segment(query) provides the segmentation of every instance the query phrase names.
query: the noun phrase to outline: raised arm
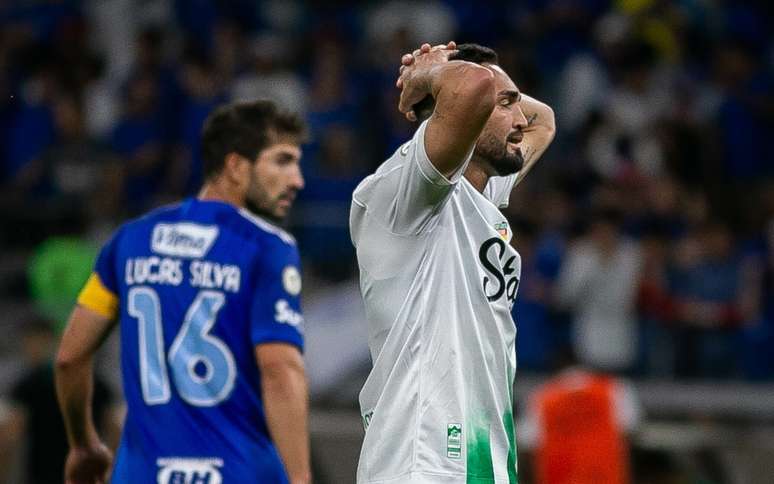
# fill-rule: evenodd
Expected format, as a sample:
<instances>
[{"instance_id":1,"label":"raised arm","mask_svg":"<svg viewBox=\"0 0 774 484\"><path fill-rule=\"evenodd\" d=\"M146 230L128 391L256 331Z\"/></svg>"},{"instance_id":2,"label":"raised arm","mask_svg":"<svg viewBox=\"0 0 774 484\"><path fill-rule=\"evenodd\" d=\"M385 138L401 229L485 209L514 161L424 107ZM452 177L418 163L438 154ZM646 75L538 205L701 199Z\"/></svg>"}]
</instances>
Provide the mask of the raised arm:
<instances>
[{"instance_id":1,"label":"raised arm","mask_svg":"<svg viewBox=\"0 0 774 484\"><path fill-rule=\"evenodd\" d=\"M523 93L519 105L527 120L528 124L523 131L523 139L520 145L524 159L524 166L518 173L515 184L520 183L545 151L553 139L556 131L554 112L549 106Z\"/></svg>"},{"instance_id":2,"label":"raised arm","mask_svg":"<svg viewBox=\"0 0 774 484\"><path fill-rule=\"evenodd\" d=\"M409 66L404 64L398 85L403 88L398 109L410 119L417 119L412 107L429 95L435 100L435 108L428 122L425 133L425 150L430 161L439 172L447 177L453 174L465 160L467 154L471 151L495 105L494 75L488 68L472 63L447 59L455 51L445 47L432 48L426 43L414 57Z\"/></svg>"}]
</instances>

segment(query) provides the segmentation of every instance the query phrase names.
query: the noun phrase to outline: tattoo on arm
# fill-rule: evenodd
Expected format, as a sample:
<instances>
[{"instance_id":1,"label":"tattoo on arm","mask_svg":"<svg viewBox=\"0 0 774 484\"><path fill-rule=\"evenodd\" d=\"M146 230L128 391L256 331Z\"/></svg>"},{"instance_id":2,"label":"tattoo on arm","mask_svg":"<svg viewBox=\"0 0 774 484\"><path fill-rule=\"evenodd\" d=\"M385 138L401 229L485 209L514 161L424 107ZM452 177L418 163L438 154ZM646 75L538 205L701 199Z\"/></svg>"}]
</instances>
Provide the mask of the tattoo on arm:
<instances>
[{"instance_id":1,"label":"tattoo on arm","mask_svg":"<svg viewBox=\"0 0 774 484\"><path fill-rule=\"evenodd\" d=\"M528 117L527 120L527 127L532 126L538 117L538 113L534 113Z\"/></svg>"},{"instance_id":2,"label":"tattoo on arm","mask_svg":"<svg viewBox=\"0 0 774 484\"><path fill-rule=\"evenodd\" d=\"M527 164L531 159L535 151L533 147L529 146L527 146L524 151L523 154L523 159L525 164Z\"/></svg>"}]
</instances>

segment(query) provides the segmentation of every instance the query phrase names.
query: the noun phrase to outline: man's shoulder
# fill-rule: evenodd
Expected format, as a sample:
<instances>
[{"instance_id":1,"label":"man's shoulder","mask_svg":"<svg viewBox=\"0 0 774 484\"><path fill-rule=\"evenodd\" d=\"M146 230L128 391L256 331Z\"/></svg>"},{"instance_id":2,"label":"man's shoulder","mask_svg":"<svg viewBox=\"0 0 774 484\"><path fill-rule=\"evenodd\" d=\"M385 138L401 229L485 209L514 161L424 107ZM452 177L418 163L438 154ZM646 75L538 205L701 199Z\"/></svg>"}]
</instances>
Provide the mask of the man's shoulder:
<instances>
[{"instance_id":1,"label":"man's shoulder","mask_svg":"<svg viewBox=\"0 0 774 484\"><path fill-rule=\"evenodd\" d=\"M297 244L295 239L290 233L273 223L250 212L246 209L229 206L217 207L215 215L203 213L197 210L195 205L187 206L185 201L156 209L136 219L128 221L120 227L118 231L133 232L139 230L151 230L154 234L154 238L163 234L175 234L188 235L206 238L217 238L225 234L238 239L240 243L255 244L266 246L284 246L295 249Z\"/></svg>"},{"instance_id":2,"label":"man's shoulder","mask_svg":"<svg viewBox=\"0 0 774 484\"><path fill-rule=\"evenodd\" d=\"M413 142L410 140L402 145L375 170L374 172L363 179L354 190L352 198L354 203L363 206L367 206L370 200L379 194L380 188L387 188L391 180L397 181L400 176L400 172L407 160L408 146Z\"/></svg>"},{"instance_id":3,"label":"man's shoulder","mask_svg":"<svg viewBox=\"0 0 774 484\"><path fill-rule=\"evenodd\" d=\"M296 250L297 246L296 239L287 231L271 222L244 209L237 209L238 219L240 224L245 227L247 231L254 240L260 242L273 246L284 247L291 250Z\"/></svg>"}]
</instances>

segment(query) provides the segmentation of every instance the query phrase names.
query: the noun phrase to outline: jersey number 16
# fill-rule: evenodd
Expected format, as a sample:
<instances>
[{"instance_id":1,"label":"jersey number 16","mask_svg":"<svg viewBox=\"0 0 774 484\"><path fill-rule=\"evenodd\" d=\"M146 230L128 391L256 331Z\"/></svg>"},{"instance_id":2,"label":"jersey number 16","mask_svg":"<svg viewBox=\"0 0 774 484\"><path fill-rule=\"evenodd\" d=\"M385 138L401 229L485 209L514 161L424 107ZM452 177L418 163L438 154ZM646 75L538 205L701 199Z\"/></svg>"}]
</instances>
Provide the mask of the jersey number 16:
<instances>
[{"instance_id":1,"label":"jersey number 16","mask_svg":"<svg viewBox=\"0 0 774 484\"><path fill-rule=\"evenodd\" d=\"M209 333L215 324L218 313L225 301L225 296L220 292L204 290L199 292L186 313L184 321L170 348L168 356L165 360L160 298L151 287L133 287L128 294L128 315L138 319L140 376L143 399L149 406L167 403L170 398L170 386L167 368L167 362L178 393L183 400L194 406L214 406L226 399L233 388L236 372L234 357L226 344L220 339ZM204 367L203 375L195 370L200 363Z\"/></svg>"}]
</instances>

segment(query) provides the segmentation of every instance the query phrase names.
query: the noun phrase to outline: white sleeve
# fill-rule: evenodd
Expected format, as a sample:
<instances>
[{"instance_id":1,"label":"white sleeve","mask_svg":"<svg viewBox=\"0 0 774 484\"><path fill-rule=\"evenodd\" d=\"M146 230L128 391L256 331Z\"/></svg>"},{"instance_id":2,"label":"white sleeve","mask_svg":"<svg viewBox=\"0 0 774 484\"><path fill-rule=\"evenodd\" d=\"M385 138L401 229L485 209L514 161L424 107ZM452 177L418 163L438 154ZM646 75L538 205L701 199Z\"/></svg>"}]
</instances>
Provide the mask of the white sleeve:
<instances>
[{"instance_id":1,"label":"white sleeve","mask_svg":"<svg viewBox=\"0 0 774 484\"><path fill-rule=\"evenodd\" d=\"M411 140L400 147L373 175L369 177L358 187L353 195L353 200L394 234L405 235L417 234L427 228L462 176L472 155L472 148L456 171L448 178L438 171L429 159L425 149L425 131L428 121L424 121L419 127Z\"/></svg>"},{"instance_id":2,"label":"white sleeve","mask_svg":"<svg viewBox=\"0 0 774 484\"><path fill-rule=\"evenodd\" d=\"M508 207L510 195L516 181L518 173L502 177L496 176L490 177L484 190L483 195L499 208L503 208Z\"/></svg>"}]
</instances>

